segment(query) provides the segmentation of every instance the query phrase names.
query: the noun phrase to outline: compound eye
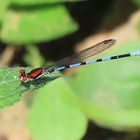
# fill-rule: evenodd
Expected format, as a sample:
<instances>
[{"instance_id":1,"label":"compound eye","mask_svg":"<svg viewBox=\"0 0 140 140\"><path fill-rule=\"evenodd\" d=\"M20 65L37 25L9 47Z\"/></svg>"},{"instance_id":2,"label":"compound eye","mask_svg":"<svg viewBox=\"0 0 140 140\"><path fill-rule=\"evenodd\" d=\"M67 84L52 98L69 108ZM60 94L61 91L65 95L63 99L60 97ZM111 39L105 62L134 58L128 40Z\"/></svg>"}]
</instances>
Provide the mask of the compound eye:
<instances>
[{"instance_id":1,"label":"compound eye","mask_svg":"<svg viewBox=\"0 0 140 140\"><path fill-rule=\"evenodd\" d=\"M23 74L23 70L21 68L19 71L19 74Z\"/></svg>"},{"instance_id":2,"label":"compound eye","mask_svg":"<svg viewBox=\"0 0 140 140\"><path fill-rule=\"evenodd\" d=\"M21 81L25 83L27 80L27 76L21 76L21 79L20 77Z\"/></svg>"},{"instance_id":3,"label":"compound eye","mask_svg":"<svg viewBox=\"0 0 140 140\"><path fill-rule=\"evenodd\" d=\"M25 71L22 69L20 69L19 72L20 75L25 75Z\"/></svg>"}]
</instances>

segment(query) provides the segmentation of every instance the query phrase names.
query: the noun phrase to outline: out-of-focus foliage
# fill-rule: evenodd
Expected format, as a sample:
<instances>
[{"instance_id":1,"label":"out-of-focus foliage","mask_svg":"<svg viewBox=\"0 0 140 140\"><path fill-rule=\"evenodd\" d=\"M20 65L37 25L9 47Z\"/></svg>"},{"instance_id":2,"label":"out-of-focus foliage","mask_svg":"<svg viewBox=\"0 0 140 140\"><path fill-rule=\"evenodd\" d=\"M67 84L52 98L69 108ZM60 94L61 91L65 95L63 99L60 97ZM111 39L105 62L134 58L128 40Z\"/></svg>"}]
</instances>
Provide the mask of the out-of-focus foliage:
<instances>
[{"instance_id":1,"label":"out-of-focus foliage","mask_svg":"<svg viewBox=\"0 0 140 140\"><path fill-rule=\"evenodd\" d=\"M139 103L140 95L140 80L139 69L140 69L139 65L140 57L131 57L131 58L108 62L101 63L88 66L82 70L76 75L75 79L71 81L72 89L82 98L86 101L87 106L84 107L85 111L87 112L87 116L98 123L107 127L109 127L115 129L122 129L126 131L126 130L140 128L140 120L139 122L140 114L140 101ZM112 50L115 52L110 52L110 55L121 54L132 51L135 51L139 49L140 43L139 41L133 41L126 44L125 44L118 48L118 51L114 49ZM85 86L80 86L83 85Z\"/></svg>"},{"instance_id":2,"label":"out-of-focus foliage","mask_svg":"<svg viewBox=\"0 0 140 140\"><path fill-rule=\"evenodd\" d=\"M51 3L49 4L53 3L57 3L66 2L71 2L80 1L78 0L12 0L13 2L13 3L21 5L34 4L40 4L49 3L47 4Z\"/></svg>"},{"instance_id":3,"label":"out-of-focus foliage","mask_svg":"<svg viewBox=\"0 0 140 140\"><path fill-rule=\"evenodd\" d=\"M139 34L140 34L140 18L137 24L137 29Z\"/></svg>"},{"instance_id":4,"label":"out-of-focus foliage","mask_svg":"<svg viewBox=\"0 0 140 140\"><path fill-rule=\"evenodd\" d=\"M45 64L45 60L40 53L39 50L36 45L27 45L26 48L27 52L24 56L23 58L27 65L35 67L39 67L44 65Z\"/></svg>"},{"instance_id":5,"label":"out-of-focus foliage","mask_svg":"<svg viewBox=\"0 0 140 140\"><path fill-rule=\"evenodd\" d=\"M1 41L12 44L25 44L44 41L49 41L53 39L59 38L71 33L77 30L78 26L72 19L69 14L67 10L63 4L56 3L54 4L50 4L49 2L43 3L41 5L40 1L34 1L34 4L30 5L33 1L29 1L30 4L24 2L26 1L23 0L17 1L13 1L9 0L10 1L5 1L1 0L0 3L0 12L1 30L0 34L1 38ZM18 2L22 3L26 5L18 5Z\"/></svg>"},{"instance_id":6,"label":"out-of-focus foliage","mask_svg":"<svg viewBox=\"0 0 140 140\"><path fill-rule=\"evenodd\" d=\"M45 139L52 140L77 140L82 138L85 133L87 124L87 120L84 114L79 106L79 99L75 98L75 94L69 86L67 82L64 78L60 78L49 84L45 87L39 90L37 95L34 101L30 115L29 122L29 127L33 135L34 139L41 140L47 140Z\"/></svg>"},{"instance_id":7,"label":"out-of-focus foliage","mask_svg":"<svg viewBox=\"0 0 140 140\"><path fill-rule=\"evenodd\" d=\"M130 0L133 2L139 7L140 5L140 0Z\"/></svg>"}]
</instances>

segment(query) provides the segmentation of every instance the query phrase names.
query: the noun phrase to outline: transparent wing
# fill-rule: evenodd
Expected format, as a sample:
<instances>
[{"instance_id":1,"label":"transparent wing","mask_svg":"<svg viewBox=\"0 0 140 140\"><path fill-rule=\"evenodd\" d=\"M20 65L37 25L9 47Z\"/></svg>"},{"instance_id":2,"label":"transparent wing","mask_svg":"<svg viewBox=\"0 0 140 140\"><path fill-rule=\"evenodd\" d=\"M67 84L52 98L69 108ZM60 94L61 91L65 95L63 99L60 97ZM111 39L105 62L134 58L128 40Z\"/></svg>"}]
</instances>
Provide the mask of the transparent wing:
<instances>
[{"instance_id":1,"label":"transparent wing","mask_svg":"<svg viewBox=\"0 0 140 140\"><path fill-rule=\"evenodd\" d=\"M85 60L91 57L96 55L97 54L98 54L103 51L111 47L115 44L116 40L112 39L107 39L109 40L105 40L93 46L83 50L71 56L65 58L57 62L56 61L56 66L60 66L67 65L75 63L83 62Z\"/></svg>"}]
</instances>

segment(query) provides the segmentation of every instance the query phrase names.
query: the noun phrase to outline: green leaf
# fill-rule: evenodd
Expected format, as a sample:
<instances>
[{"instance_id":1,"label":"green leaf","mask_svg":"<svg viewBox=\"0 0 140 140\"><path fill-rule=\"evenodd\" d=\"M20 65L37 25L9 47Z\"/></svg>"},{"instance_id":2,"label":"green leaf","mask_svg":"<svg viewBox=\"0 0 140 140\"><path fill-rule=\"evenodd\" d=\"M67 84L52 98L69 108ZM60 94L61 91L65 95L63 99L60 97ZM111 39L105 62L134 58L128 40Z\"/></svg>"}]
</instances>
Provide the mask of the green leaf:
<instances>
[{"instance_id":1,"label":"green leaf","mask_svg":"<svg viewBox=\"0 0 140 140\"><path fill-rule=\"evenodd\" d=\"M137 25L137 29L139 34L140 34L140 20L139 18Z\"/></svg>"},{"instance_id":2,"label":"green leaf","mask_svg":"<svg viewBox=\"0 0 140 140\"><path fill-rule=\"evenodd\" d=\"M109 128L126 130L140 128L140 101L139 103L140 95L140 76L139 71L140 67L139 63L140 61L140 57L132 57L128 58L114 61L92 64L82 69L77 75L74 80L71 81L71 85L73 89L79 96L79 97L83 99L83 108L88 116L97 123L105 127L109 127ZM105 56L107 56L126 53L132 51L139 50L140 42L138 41L133 41L123 45L116 50L112 48L115 51Z\"/></svg>"},{"instance_id":3,"label":"green leaf","mask_svg":"<svg viewBox=\"0 0 140 140\"><path fill-rule=\"evenodd\" d=\"M70 2L81 1L83 0L13 0L13 3L16 4L24 5L31 4L39 4L52 3L65 2Z\"/></svg>"},{"instance_id":4,"label":"green leaf","mask_svg":"<svg viewBox=\"0 0 140 140\"><path fill-rule=\"evenodd\" d=\"M9 5L10 5L10 1L12 0L4 0L6 1L0 0L0 23L2 21L3 17L4 17Z\"/></svg>"},{"instance_id":5,"label":"green leaf","mask_svg":"<svg viewBox=\"0 0 140 140\"><path fill-rule=\"evenodd\" d=\"M2 108L13 104L20 100L21 96L21 95L25 90L26 89L20 86L21 81L19 80L18 73L18 68L14 67L16 68L6 68L0 69L0 108Z\"/></svg>"},{"instance_id":6,"label":"green leaf","mask_svg":"<svg viewBox=\"0 0 140 140\"><path fill-rule=\"evenodd\" d=\"M81 139L85 132L86 131L87 121L84 115L80 109L78 105L78 101L74 95L74 94L71 89L63 78L60 78L49 84L44 88L40 89L34 101L29 118L29 126L32 136L37 140L76 140Z\"/></svg>"},{"instance_id":7,"label":"green leaf","mask_svg":"<svg viewBox=\"0 0 140 140\"><path fill-rule=\"evenodd\" d=\"M19 77L19 67L15 67L13 68L6 68L0 69L0 108L3 108L12 105L20 100L22 96L22 93L28 90L38 89L43 87L45 85L59 77L58 73L54 73L50 75L43 75L45 76L36 80L30 81L27 83L21 83L21 81ZM24 68L26 71L27 72L31 71L33 68L29 67L31 68Z\"/></svg>"},{"instance_id":8,"label":"green leaf","mask_svg":"<svg viewBox=\"0 0 140 140\"><path fill-rule=\"evenodd\" d=\"M36 67L42 66L45 62L45 60L41 55L37 46L33 45L27 45L26 48L27 52L24 56L24 58L23 58L27 65L31 66Z\"/></svg>"},{"instance_id":9,"label":"green leaf","mask_svg":"<svg viewBox=\"0 0 140 140\"><path fill-rule=\"evenodd\" d=\"M138 6L140 6L140 0L130 0Z\"/></svg>"},{"instance_id":10,"label":"green leaf","mask_svg":"<svg viewBox=\"0 0 140 140\"><path fill-rule=\"evenodd\" d=\"M22 10L17 12L18 11L11 11L7 12L3 21L3 24L1 32L1 38L4 42L8 43L19 44L28 44L33 42L48 41L58 38L71 33L77 30L77 25L70 17L65 7L61 5L56 5L58 6L48 6L41 8L40 7L37 9L31 9L26 11Z\"/></svg>"}]
</instances>

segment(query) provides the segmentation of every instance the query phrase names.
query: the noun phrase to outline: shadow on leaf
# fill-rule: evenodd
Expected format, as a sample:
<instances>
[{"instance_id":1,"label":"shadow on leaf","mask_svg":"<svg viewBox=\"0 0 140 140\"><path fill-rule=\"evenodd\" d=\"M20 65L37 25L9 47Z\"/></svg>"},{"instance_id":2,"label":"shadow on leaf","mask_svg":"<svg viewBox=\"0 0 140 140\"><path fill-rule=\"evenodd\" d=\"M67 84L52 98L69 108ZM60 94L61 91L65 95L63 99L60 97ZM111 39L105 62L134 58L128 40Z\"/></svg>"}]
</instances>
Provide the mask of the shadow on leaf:
<instances>
[{"instance_id":1,"label":"shadow on leaf","mask_svg":"<svg viewBox=\"0 0 140 140\"><path fill-rule=\"evenodd\" d=\"M9 91L10 94L6 95L2 97L0 97L0 100L5 100L3 99L11 98L11 96L16 97L20 96L19 97L23 94L21 93L23 93L28 90L31 90L38 89L44 86L50 82L58 78L63 77L59 75L54 75L56 76L50 76L52 77L47 76L49 77L44 77L34 80L30 81L26 83L23 83L23 82L16 88L12 91Z\"/></svg>"},{"instance_id":2,"label":"shadow on leaf","mask_svg":"<svg viewBox=\"0 0 140 140\"><path fill-rule=\"evenodd\" d=\"M22 81L21 86L22 86L26 88L27 89L32 90L40 88L44 86L50 82L58 78L63 77L59 75L56 75L52 77L47 76L49 77L42 77L38 79L30 81L26 83L23 83Z\"/></svg>"}]
</instances>

